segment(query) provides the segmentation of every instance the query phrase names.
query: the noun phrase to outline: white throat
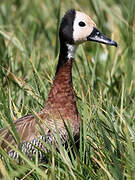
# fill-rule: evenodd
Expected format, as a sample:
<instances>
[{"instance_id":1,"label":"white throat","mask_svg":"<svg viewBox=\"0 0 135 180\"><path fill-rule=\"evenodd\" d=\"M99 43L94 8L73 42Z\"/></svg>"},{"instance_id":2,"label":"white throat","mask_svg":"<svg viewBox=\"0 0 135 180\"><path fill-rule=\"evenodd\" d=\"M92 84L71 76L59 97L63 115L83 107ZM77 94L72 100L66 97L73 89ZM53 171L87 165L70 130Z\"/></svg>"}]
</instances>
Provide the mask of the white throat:
<instances>
[{"instance_id":1,"label":"white throat","mask_svg":"<svg viewBox=\"0 0 135 180\"><path fill-rule=\"evenodd\" d=\"M77 47L77 45L75 45L67 44L68 49L67 56L68 59L73 58L74 58L76 49Z\"/></svg>"}]
</instances>

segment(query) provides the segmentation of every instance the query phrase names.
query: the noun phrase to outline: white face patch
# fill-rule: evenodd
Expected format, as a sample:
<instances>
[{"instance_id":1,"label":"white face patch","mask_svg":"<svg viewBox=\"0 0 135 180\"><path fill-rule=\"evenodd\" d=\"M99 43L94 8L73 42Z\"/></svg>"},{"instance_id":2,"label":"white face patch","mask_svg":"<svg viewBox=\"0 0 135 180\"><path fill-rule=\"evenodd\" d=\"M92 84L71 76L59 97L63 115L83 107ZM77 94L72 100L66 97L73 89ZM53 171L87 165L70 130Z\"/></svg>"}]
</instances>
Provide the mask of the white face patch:
<instances>
[{"instance_id":1,"label":"white face patch","mask_svg":"<svg viewBox=\"0 0 135 180\"><path fill-rule=\"evenodd\" d=\"M87 41L87 38L91 33L93 29L93 27L96 27L96 25L89 16L84 13L80 12L81 11L76 11L76 14L73 26L73 39L76 44L77 44ZM80 22L82 23L82 22L86 24L84 26L80 26L79 24Z\"/></svg>"},{"instance_id":2,"label":"white face patch","mask_svg":"<svg viewBox=\"0 0 135 180\"><path fill-rule=\"evenodd\" d=\"M68 59L73 58L74 58L76 49L77 47L77 45L70 44L66 44L68 48L68 50L67 55L68 53L67 57Z\"/></svg>"}]
</instances>

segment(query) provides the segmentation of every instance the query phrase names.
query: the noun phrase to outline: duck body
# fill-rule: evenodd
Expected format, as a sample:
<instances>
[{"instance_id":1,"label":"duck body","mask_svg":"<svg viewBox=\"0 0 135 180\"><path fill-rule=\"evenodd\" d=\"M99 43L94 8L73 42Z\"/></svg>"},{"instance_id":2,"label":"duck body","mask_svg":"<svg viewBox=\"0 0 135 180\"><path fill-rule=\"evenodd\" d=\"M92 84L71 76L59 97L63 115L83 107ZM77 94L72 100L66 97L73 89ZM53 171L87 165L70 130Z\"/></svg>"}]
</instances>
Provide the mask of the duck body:
<instances>
[{"instance_id":1,"label":"duck body","mask_svg":"<svg viewBox=\"0 0 135 180\"><path fill-rule=\"evenodd\" d=\"M52 141L57 141L54 139L58 136L57 135L52 139L52 134L57 134L56 130L56 126L57 126L60 137L62 144L63 144L67 141L68 137L68 133L66 129L65 128L64 121L68 127L68 122L66 121L69 121L71 129L72 129L73 136L79 137L80 121L80 115L78 112L72 84L72 66L73 60L72 58L67 61L66 61L63 66L60 67L54 79L53 84L48 95L48 99L44 108L38 115L36 118L40 121L40 124L43 129L46 136L44 137L42 136L37 123L34 116L32 115L25 116L16 120L14 124L19 135L20 139L22 143L22 151L30 157L28 158L32 158L32 154L36 153L37 150L34 146L38 145L38 148L43 148L41 149L45 151L45 147L43 145L40 140L42 140L46 142L52 143ZM6 140L14 145L16 144L11 134L8 130L9 129L1 129L0 134L6 134L4 135L6 139ZM10 148L8 148L8 152L10 156L11 157L15 159L19 158L18 157L18 154ZM7 148L7 144L3 141L1 145L3 148ZM43 159L43 154L39 152L39 159Z\"/></svg>"},{"instance_id":2,"label":"duck body","mask_svg":"<svg viewBox=\"0 0 135 180\"><path fill-rule=\"evenodd\" d=\"M38 151L35 146L46 152L47 150L42 141L50 143L54 142L57 147L57 129L62 143L63 145L69 139L67 130L65 126L69 127L69 123L72 131L73 136L79 137L81 120L79 112L78 113L72 82L72 65L74 60L74 56L77 46L83 42L90 41L95 41L101 43L117 46L116 42L113 41L101 34L95 27L95 23L91 20L89 16L81 12L73 10L68 10L63 18L61 23L59 32L60 44L60 51L58 63L54 80L52 86L48 95L48 99L43 110L36 115L37 116L31 115L25 116L15 121L14 124L20 138L22 145L22 151L30 158ZM0 134L2 138L0 141L0 146L6 150L10 157L11 157L17 160L18 156L17 152L11 149L7 142L13 145L17 146L15 141L10 131L6 128L0 130ZM39 159L43 160L44 155L39 151ZM45 136L40 131L39 123L42 128L44 132Z\"/></svg>"}]
</instances>

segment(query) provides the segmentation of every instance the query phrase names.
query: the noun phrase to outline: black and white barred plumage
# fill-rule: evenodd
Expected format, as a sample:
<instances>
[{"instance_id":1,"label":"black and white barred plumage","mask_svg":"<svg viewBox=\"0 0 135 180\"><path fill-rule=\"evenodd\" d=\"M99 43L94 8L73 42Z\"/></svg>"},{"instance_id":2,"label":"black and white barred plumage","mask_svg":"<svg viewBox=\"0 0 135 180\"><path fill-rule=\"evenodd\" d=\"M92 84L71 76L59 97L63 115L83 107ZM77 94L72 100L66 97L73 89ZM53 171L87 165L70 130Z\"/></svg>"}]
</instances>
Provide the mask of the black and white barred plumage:
<instances>
[{"instance_id":1,"label":"black and white barred plumage","mask_svg":"<svg viewBox=\"0 0 135 180\"><path fill-rule=\"evenodd\" d=\"M45 143L51 144L52 143L52 139L50 134L47 134L45 138L45 136L40 136L40 137L36 139L36 138L32 140L29 142L24 141L22 144L22 148L21 148L23 153L28 156L28 157L31 161L35 156L37 153L38 155L38 160L41 161L44 159L45 159L45 154L43 153L47 153L48 150L47 149L45 145ZM15 160L18 160L19 156L17 152L14 150L12 150L8 152L8 155Z\"/></svg>"}]
</instances>

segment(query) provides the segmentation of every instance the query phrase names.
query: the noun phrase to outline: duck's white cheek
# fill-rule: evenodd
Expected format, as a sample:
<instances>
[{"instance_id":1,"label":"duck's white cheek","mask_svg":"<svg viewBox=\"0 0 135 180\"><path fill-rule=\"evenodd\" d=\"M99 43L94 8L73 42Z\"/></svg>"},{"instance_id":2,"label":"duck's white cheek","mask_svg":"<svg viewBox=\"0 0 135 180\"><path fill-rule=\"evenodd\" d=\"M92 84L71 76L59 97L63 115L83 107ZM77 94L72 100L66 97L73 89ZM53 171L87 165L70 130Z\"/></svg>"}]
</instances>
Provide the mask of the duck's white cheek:
<instances>
[{"instance_id":1,"label":"duck's white cheek","mask_svg":"<svg viewBox=\"0 0 135 180\"><path fill-rule=\"evenodd\" d=\"M75 30L74 31L73 36L74 42L82 41L86 41L87 37L86 39L86 35L84 35L84 31L80 30L81 29L77 29Z\"/></svg>"},{"instance_id":2,"label":"duck's white cheek","mask_svg":"<svg viewBox=\"0 0 135 180\"><path fill-rule=\"evenodd\" d=\"M75 30L74 28L73 35L74 42L79 42L77 43L81 42L79 43L87 41L87 37L88 37L91 31L89 31L91 30L87 28L83 28L79 29L81 28L76 28Z\"/></svg>"}]
</instances>

